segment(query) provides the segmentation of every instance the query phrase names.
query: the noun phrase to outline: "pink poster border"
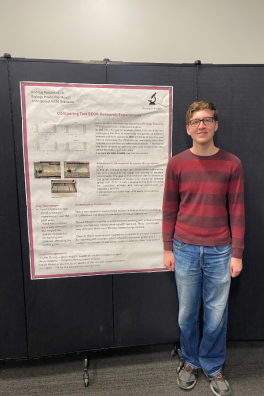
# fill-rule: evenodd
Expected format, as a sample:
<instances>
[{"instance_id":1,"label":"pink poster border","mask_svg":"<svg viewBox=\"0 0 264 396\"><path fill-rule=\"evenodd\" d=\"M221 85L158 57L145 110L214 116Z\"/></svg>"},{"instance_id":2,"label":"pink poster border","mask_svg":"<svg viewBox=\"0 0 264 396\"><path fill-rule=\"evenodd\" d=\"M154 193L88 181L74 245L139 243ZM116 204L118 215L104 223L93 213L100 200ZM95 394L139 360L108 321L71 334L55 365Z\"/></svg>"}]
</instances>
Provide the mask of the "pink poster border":
<instances>
[{"instance_id":1,"label":"pink poster border","mask_svg":"<svg viewBox=\"0 0 264 396\"><path fill-rule=\"evenodd\" d=\"M86 276L110 274L125 273L165 271L164 267L158 268L134 270L110 271L87 272L81 273L58 274L46 275L36 275L35 271L34 254L33 238L32 215L31 203L29 170L28 157L27 134L27 126L26 113L27 115L25 92L25 88L29 86L36 87L34 86L53 87L63 87L86 88L128 89L148 90L152 90L154 89L158 91L164 90L169 91L169 125L168 148L168 158L171 158L171 145L172 123L172 87L145 86L115 85L86 84L56 83L21 82L22 102L23 130L23 136L24 156L26 180L27 205L28 215L29 236L30 244L31 271L32 279L45 279L49 278Z\"/></svg>"}]
</instances>

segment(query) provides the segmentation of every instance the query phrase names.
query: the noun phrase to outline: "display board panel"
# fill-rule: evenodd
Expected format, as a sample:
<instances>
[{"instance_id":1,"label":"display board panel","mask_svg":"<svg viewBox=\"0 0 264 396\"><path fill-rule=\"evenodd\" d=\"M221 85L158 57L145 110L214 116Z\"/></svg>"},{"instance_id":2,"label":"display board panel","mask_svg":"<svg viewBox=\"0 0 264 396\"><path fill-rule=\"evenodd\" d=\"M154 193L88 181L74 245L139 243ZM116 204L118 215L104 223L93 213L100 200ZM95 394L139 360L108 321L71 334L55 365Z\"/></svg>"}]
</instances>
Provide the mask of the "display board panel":
<instances>
[{"instance_id":1,"label":"display board panel","mask_svg":"<svg viewBox=\"0 0 264 396\"><path fill-rule=\"evenodd\" d=\"M29 354L30 357L62 353L79 350L109 347L113 346L112 281L112 277L107 275L99 277L62 279L46 279L37 281L31 280L30 273L27 223L22 144L22 124L20 100L20 81L55 81L83 83L105 84L105 64L93 64L62 62L11 60L10 69L12 84L16 149L17 161L18 189L19 193L22 236L23 265L24 271L25 293Z\"/></svg>"},{"instance_id":2,"label":"display board panel","mask_svg":"<svg viewBox=\"0 0 264 396\"><path fill-rule=\"evenodd\" d=\"M0 156L0 174L2 190L0 196L0 238L1 242L0 247L1 260L0 271L0 359L22 357L27 357L25 313L22 270L21 261L21 250L19 228L20 228L19 221L15 165L14 149L10 105L9 94L7 61L1 58L0 63L0 125L1 133Z\"/></svg>"},{"instance_id":3,"label":"display board panel","mask_svg":"<svg viewBox=\"0 0 264 396\"><path fill-rule=\"evenodd\" d=\"M186 134L185 118L185 114L190 104L196 100L196 69L195 65L151 64L140 64L135 63L131 64L117 64L111 63L107 65L107 79L109 84L156 85L173 86L173 90L174 94L173 99L173 118L172 151L172 155L176 155L178 153L183 151L187 148L191 147L191 138Z\"/></svg>"},{"instance_id":4,"label":"display board panel","mask_svg":"<svg viewBox=\"0 0 264 396\"><path fill-rule=\"evenodd\" d=\"M243 263L244 267L239 277L232 279L229 306L228 338L233 340L242 339L263 339L264 333L264 290L262 286L262 281L264 274L264 268L262 264L264 255L264 246L262 242L264 238L264 226L263 197L264 189L263 180L264 158L263 154L264 140L263 128L264 122L264 115L263 111L264 105L264 66L217 65L205 66L200 67L199 74L199 100L211 100L219 110L219 128L215 136L216 145L238 156L242 162L245 182L245 208L246 222L245 245Z\"/></svg>"},{"instance_id":5,"label":"display board panel","mask_svg":"<svg viewBox=\"0 0 264 396\"><path fill-rule=\"evenodd\" d=\"M22 269L19 238L19 224L16 216L17 210L14 152L12 144L6 60L0 60L0 76L2 89L0 94L1 106L0 110L2 138L2 178L9 191L1 195L3 223L1 227L2 236L5 243L1 245L4 263L1 267L1 337L2 341L0 358L21 357L27 355L26 333L24 317L27 316L29 357L69 352L79 350L175 341L179 338L177 322L177 300L172 273L106 275L80 278L30 280L29 254L24 186L21 116L19 86L20 81L56 81L99 84L172 85L174 90L174 105L172 155L191 147L191 141L186 132L184 116L188 107L196 98L196 66L190 65L113 64L91 64L68 62L11 60L10 66L14 116L19 205L20 215L26 313L23 298ZM228 335L229 339L262 339L264 334L263 311L263 292L261 282L263 276L262 261L264 252L262 247L263 211L262 199L263 137L262 129L263 119L263 95L264 81L263 66L201 65L199 69L198 98L213 101L220 110L219 129L216 135L216 145L235 154L242 160L245 176L246 231L244 261L244 269L240 276L232 281ZM12 251L10 247L10 237L12 237Z\"/></svg>"},{"instance_id":6,"label":"display board panel","mask_svg":"<svg viewBox=\"0 0 264 396\"><path fill-rule=\"evenodd\" d=\"M121 346L152 343L172 342L179 339L179 330L177 322L178 310L178 305L174 279L174 273L164 273L152 274L114 275L114 312L115 346ZM173 122L172 155L187 149L191 143L186 132L184 115L188 107L196 98L196 69L194 65L184 66L178 65L124 64L107 64L108 84L126 84L154 85L172 85L174 94L173 99Z\"/></svg>"},{"instance_id":7,"label":"display board panel","mask_svg":"<svg viewBox=\"0 0 264 396\"><path fill-rule=\"evenodd\" d=\"M115 347L125 346L151 344L166 343L174 342L179 340L178 313L178 302L174 278L174 273L163 272L165 273L133 274L126 274L114 275L114 281L113 285L114 295L114 329Z\"/></svg>"}]
</instances>

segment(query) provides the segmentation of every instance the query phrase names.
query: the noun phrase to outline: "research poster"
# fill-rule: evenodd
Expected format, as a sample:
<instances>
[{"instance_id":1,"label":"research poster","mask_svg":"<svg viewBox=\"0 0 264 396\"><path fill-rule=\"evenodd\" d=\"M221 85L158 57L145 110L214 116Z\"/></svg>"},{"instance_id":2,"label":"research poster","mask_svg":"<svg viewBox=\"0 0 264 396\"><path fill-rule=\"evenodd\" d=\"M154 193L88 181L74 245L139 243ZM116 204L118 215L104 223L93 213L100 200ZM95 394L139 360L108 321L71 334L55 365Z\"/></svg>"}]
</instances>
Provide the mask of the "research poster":
<instances>
[{"instance_id":1,"label":"research poster","mask_svg":"<svg viewBox=\"0 0 264 396\"><path fill-rule=\"evenodd\" d=\"M32 82L21 82L21 95L25 183L27 201L28 229L30 252L31 274L32 279L106 274L113 273L159 271L163 270L163 252L161 228L163 187L166 167L171 149L172 111L172 87L150 86L98 85Z\"/></svg>"}]
</instances>

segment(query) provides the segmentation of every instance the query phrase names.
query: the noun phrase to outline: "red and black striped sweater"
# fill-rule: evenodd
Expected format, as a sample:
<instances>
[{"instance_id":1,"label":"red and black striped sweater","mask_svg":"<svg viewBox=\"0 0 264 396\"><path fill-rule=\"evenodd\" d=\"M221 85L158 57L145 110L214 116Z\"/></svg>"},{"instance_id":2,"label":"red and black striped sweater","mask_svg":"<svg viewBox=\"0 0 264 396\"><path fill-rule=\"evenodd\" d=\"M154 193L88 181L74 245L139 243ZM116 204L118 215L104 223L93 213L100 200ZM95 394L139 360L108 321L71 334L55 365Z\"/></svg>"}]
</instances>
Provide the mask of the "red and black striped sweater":
<instances>
[{"instance_id":1,"label":"red and black striped sweater","mask_svg":"<svg viewBox=\"0 0 264 396\"><path fill-rule=\"evenodd\" d=\"M215 154L211 156L196 156L189 149L169 159L166 173L163 204L163 234L164 250L173 250L173 238L186 243L203 246L217 246L232 243L232 256L236 258L242 258L244 246L244 231L245 227L244 214L244 193L243 170L241 162L237 157L221 149Z\"/></svg>"}]
</instances>

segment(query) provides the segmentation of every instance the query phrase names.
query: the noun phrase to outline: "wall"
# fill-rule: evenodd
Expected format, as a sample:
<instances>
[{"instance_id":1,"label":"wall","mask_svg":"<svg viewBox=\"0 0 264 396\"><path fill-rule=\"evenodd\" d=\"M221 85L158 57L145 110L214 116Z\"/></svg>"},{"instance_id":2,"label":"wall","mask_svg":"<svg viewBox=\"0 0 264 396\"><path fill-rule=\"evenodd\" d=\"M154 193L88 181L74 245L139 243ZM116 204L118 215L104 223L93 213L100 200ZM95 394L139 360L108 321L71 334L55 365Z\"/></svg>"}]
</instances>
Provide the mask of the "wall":
<instances>
[{"instance_id":1,"label":"wall","mask_svg":"<svg viewBox=\"0 0 264 396\"><path fill-rule=\"evenodd\" d=\"M0 56L7 52L14 57L78 60L101 60L108 58L114 61L139 62L184 63L192 63L198 58L204 63L253 64L264 63L264 52L259 50L263 47L264 25L262 19L264 12L264 2L260 0L191 0L187 1L173 0L49 0L42 1L35 0L1 0L0 11L1 16L0 33Z\"/></svg>"}]
</instances>

